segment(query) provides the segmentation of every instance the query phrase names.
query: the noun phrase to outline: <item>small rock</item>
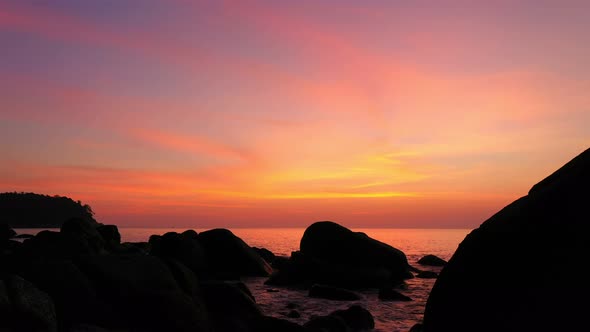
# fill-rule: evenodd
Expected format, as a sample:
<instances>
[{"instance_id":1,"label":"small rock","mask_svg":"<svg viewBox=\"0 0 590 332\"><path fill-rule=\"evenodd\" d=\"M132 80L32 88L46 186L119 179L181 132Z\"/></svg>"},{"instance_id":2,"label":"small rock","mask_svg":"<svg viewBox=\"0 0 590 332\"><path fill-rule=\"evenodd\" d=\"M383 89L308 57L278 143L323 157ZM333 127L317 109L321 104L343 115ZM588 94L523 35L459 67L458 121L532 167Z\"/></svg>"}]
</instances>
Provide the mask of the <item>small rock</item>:
<instances>
[{"instance_id":1,"label":"small rock","mask_svg":"<svg viewBox=\"0 0 590 332\"><path fill-rule=\"evenodd\" d=\"M385 288L379 290L378 298L383 301L411 301L413 300L409 297L389 288Z\"/></svg>"},{"instance_id":2,"label":"small rock","mask_svg":"<svg viewBox=\"0 0 590 332\"><path fill-rule=\"evenodd\" d=\"M360 300L360 296L354 292L344 289L330 286L314 284L309 291L309 297L329 299L329 300L346 301L355 301Z\"/></svg>"},{"instance_id":3,"label":"small rock","mask_svg":"<svg viewBox=\"0 0 590 332\"><path fill-rule=\"evenodd\" d=\"M418 264L429 266L443 266L447 264L448 263L444 260L434 255L427 255L418 260Z\"/></svg>"},{"instance_id":4,"label":"small rock","mask_svg":"<svg viewBox=\"0 0 590 332\"><path fill-rule=\"evenodd\" d=\"M415 276L418 278L429 279L433 279L438 277L438 275L436 272L430 271L421 271Z\"/></svg>"},{"instance_id":5,"label":"small rock","mask_svg":"<svg viewBox=\"0 0 590 332\"><path fill-rule=\"evenodd\" d=\"M287 317L292 318L299 318L301 317L300 313L296 310L291 310L287 315Z\"/></svg>"},{"instance_id":6,"label":"small rock","mask_svg":"<svg viewBox=\"0 0 590 332\"><path fill-rule=\"evenodd\" d=\"M339 310L332 313L331 315L339 317L343 319L348 326L354 330L369 330L375 327L374 319L371 313L366 309L358 305L354 305L345 310Z\"/></svg>"}]
</instances>

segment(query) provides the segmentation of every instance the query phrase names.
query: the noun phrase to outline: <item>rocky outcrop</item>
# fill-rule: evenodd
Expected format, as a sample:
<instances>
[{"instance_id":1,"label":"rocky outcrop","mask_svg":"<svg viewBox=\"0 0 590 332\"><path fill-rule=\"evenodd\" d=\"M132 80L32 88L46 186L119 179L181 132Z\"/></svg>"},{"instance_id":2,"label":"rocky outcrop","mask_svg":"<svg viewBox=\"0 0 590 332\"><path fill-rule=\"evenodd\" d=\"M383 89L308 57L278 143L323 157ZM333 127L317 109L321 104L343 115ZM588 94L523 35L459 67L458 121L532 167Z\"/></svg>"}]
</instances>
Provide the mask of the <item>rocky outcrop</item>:
<instances>
[{"instance_id":1,"label":"rocky outcrop","mask_svg":"<svg viewBox=\"0 0 590 332\"><path fill-rule=\"evenodd\" d=\"M434 255L427 255L419 259L417 263L421 265L430 266L442 266L446 265L446 261Z\"/></svg>"},{"instance_id":2,"label":"rocky outcrop","mask_svg":"<svg viewBox=\"0 0 590 332\"><path fill-rule=\"evenodd\" d=\"M587 150L532 188L527 195L515 201L490 218L466 237L440 274L427 302L423 329L427 332L452 331L458 332L467 331L573 331L587 325L586 315L590 307L586 299L590 297L590 285L585 274L572 273L572 268L587 260L590 254L590 194L590 150Z\"/></svg>"},{"instance_id":3,"label":"rocky outcrop","mask_svg":"<svg viewBox=\"0 0 590 332\"><path fill-rule=\"evenodd\" d=\"M345 310L337 310L326 316L320 316L312 317L304 326L308 332L318 332L322 331L335 332L342 332L365 331L372 330L375 326L374 319L371 313L364 308L358 305L354 305Z\"/></svg>"},{"instance_id":4,"label":"rocky outcrop","mask_svg":"<svg viewBox=\"0 0 590 332\"><path fill-rule=\"evenodd\" d=\"M356 233L342 226L332 222L317 222L307 228L301 240L300 247L300 252L293 252L288 262L284 263L280 270L269 279L268 284L283 285L301 284L308 285L315 283L329 284L337 286L358 288L365 287L379 287L396 283L411 276L405 254L401 251L388 245L373 239L362 233Z\"/></svg>"}]
</instances>

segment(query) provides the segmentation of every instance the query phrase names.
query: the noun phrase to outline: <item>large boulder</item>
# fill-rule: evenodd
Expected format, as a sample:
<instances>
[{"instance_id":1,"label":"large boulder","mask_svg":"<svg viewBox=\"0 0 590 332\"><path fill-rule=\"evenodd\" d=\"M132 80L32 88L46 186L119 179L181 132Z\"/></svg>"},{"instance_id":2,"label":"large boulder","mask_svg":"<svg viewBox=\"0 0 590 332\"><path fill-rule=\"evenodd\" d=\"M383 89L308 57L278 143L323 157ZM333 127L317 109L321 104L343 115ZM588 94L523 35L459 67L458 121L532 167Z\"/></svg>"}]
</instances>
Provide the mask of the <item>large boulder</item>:
<instances>
[{"instance_id":1,"label":"large boulder","mask_svg":"<svg viewBox=\"0 0 590 332\"><path fill-rule=\"evenodd\" d=\"M36 259L70 259L82 255L92 255L97 254L96 248L91 247L86 239L72 234L45 230L40 232L34 237L24 241L21 249L17 254L23 262Z\"/></svg>"},{"instance_id":2,"label":"large boulder","mask_svg":"<svg viewBox=\"0 0 590 332\"><path fill-rule=\"evenodd\" d=\"M250 331L254 332L260 320L264 317L254 298L247 287L242 282L232 281L218 281L212 280L201 283L201 287L204 301L207 307L214 330L217 332Z\"/></svg>"},{"instance_id":3,"label":"large boulder","mask_svg":"<svg viewBox=\"0 0 590 332\"><path fill-rule=\"evenodd\" d=\"M590 286L586 273L574 273L575 268L588 261L590 254L590 194L590 148L532 188L527 195L515 201L490 218L466 237L439 276L427 302L423 329L427 332L452 331L456 332L469 331L574 331L587 326L586 316L589 309Z\"/></svg>"},{"instance_id":4,"label":"large boulder","mask_svg":"<svg viewBox=\"0 0 590 332\"><path fill-rule=\"evenodd\" d=\"M1 248L3 244L7 242L12 237L16 236L16 232L7 224L3 223L0 223L0 248Z\"/></svg>"},{"instance_id":5,"label":"large boulder","mask_svg":"<svg viewBox=\"0 0 590 332\"><path fill-rule=\"evenodd\" d=\"M98 325L110 328L131 328L149 331L209 331L208 319L203 307L195 303L194 298L181 289L169 268L158 258L149 256L131 255L100 255L80 258L75 262L78 266L91 280L95 286L100 300L106 303L108 308Z\"/></svg>"},{"instance_id":6,"label":"large boulder","mask_svg":"<svg viewBox=\"0 0 590 332\"><path fill-rule=\"evenodd\" d=\"M238 278L242 276L267 276L273 271L270 266L258 253L230 231L226 229L212 229L198 234L198 239L205 252L210 270L215 275L222 278Z\"/></svg>"},{"instance_id":7,"label":"large boulder","mask_svg":"<svg viewBox=\"0 0 590 332\"><path fill-rule=\"evenodd\" d=\"M196 237L196 232L185 232L181 234L174 232L169 232L161 236L154 236L150 238L152 246L150 254L161 257L173 259L179 261L198 275L204 275L206 268L206 260L204 252Z\"/></svg>"},{"instance_id":8,"label":"large boulder","mask_svg":"<svg viewBox=\"0 0 590 332\"><path fill-rule=\"evenodd\" d=\"M334 222L325 221L314 223L306 229L300 243L300 252L294 252L288 263L284 264L279 271L270 278L268 283L279 285L324 283L338 286L359 288L368 287L380 287L397 283L406 278L411 277L406 256L403 252L391 246L373 239L362 233L354 232Z\"/></svg>"},{"instance_id":9,"label":"large boulder","mask_svg":"<svg viewBox=\"0 0 590 332\"><path fill-rule=\"evenodd\" d=\"M15 326L18 330L27 331L57 331L57 319L54 304L50 296L37 288L30 282L16 275L9 275L5 281L8 295L10 299L13 316L11 317Z\"/></svg>"},{"instance_id":10,"label":"large boulder","mask_svg":"<svg viewBox=\"0 0 590 332\"><path fill-rule=\"evenodd\" d=\"M46 292L54 301L57 315L59 319L60 327L66 328L76 323L86 323L93 322L97 313L98 304L96 291L88 278L69 260L37 260L25 264L20 272L25 278L33 283L42 291Z\"/></svg>"},{"instance_id":11,"label":"large boulder","mask_svg":"<svg viewBox=\"0 0 590 332\"><path fill-rule=\"evenodd\" d=\"M104 242L106 247L110 249L116 248L121 242L121 237L117 225L99 225L96 229L101 236Z\"/></svg>"},{"instance_id":12,"label":"large boulder","mask_svg":"<svg viewBox=\"0 0 590 332\"><path fill-rule=\"evenodd\" d=\"M84 240L94 252L99 253L103 251L105 246L105 242L102 236L99 232L96 227L99 226L94 222L90 221L86 219L78 218L72 218L63 223L60 230L61 233L80 239Z\"/></svg>"}]
</instances>

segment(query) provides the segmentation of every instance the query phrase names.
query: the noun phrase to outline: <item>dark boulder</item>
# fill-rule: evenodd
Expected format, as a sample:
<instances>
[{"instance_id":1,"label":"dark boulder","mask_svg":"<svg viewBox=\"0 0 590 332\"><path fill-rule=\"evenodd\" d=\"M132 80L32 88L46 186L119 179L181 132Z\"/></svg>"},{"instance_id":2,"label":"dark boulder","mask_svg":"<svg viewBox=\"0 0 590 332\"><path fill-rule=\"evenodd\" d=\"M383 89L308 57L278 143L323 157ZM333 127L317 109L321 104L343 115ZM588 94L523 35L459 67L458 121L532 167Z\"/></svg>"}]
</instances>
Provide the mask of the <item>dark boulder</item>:
<instances>
[{"instance_id":1,"label":"dark boulder","mask_svg":"<svg viewBox=\"0 0 590 332\"><path fill-rule=\"evenodd\" d=\"M357 233L333 222L317 222L307 228L301 240L300 247L300 252L292 254L290 260L275 273L268 282L270 284L285 285L301 283L305 284L320 283L352 288L379 287L395 283L410 277L408 262L404 253L388 245L373 239L362 233Z\"/></svg>"},{"instance_id":2,"label":"dark boulder","mask_svg":"<svg viewBox=\"0 0 590 332\"><path fill-rule=\"evenodd\" d=\"M254 331L259 332L278 332L276 331L285 332L306 332L306 329L300 325L286 320L268 316L265 316L259 319L255 327Z\"/></svg>"},{"instance_id":3,"label":"dark boulder","mask_svg":"<svg viewBox=\"0 0 590 332\"><path fill-rule=\"evenodd\" d=\"M262 248L252 247L267 263L272 265L273 264L276 257L271 251L265 248Z\"/></svg>"},{"instance_id":4,"label":"dark boulder","mask_svg":"<svg viewBox=\"0 0 590 332\"><path fill-rule=\"evenodd\" d=\"M426 332L452 331L458 332L469 331L491 332L496 331L574 331L588 325L586 316L590 308L589 302L584 300L590 298L590 287L586 274L572 273L572 267L580 266L580 262L587 262L590 255L590 195L590 150L586 150L557 171L533 187L528 194L512 203L490 218L466 237L440 274L427 301L423 325Z\"/></svg>"},{"instance_id":5,"label":"dark boulder","mask_svg":"<svg viewBox=\"0 0 590 332\"><path fill-rule=\"evenodd\" d=\"M10 275L5 281L10 300L13 313L12 319L19 330L26 331L57 331L57 319L54 304L50 296L37 288L31 283L16 275Z\"/></svg>"},{"instance_id":6,"label":"dark boulder","mask_svg":"<svg viewBox=\"0 0 590 332\"><path fill-rule=\"evenodd\" d=\"M3 328L9 328L12 323L12 315L13 317L12 308L8 292L4 281L0 279L0 331Z\"/></svg>"},{"instance_id":7,"label":"dark boulder","mask_svg":"<svg viewBox=\"0 0 590 332\"><path fill-rule=\"evenodd\" d=\"M423 324L421 323L416 323L416 324L412 326L412 328L408 331L411 332L423 332Z\"/></svg>"},{"instance_id":8,"label":"dark boulder","mask_svg":"<svg viewBox=\"0 0 590 332\"><path fill-rule=\"evenodd\" d=\"M100 253L104 251L105 243L101 235L96 228L97 224L86 219L78 218L72 218L63 223L60 230L61 233L78 239L84 240L92 250L96 253Z\"/></svg>"},{"instance_id":9,"label":"dark boulder","mask_svg":"<svg viewBox=\"0 0 590 332\"><path fill-rule=\"evenodd\" d=\"M159 237L154 237L150 238L152 244L150 253L155 256L173 259L179 261L198 275L203 275L206 270L206 260L204 252L196 237L196 231L194 234L190 232L185 232L181 234L174 232L169 232Z\"/></svg>"},{"instance_id":10,"label":"dark boulder","mask_svg":"<svg viewBox=\"0 0 590 332\"><path fill-rule=\"evenodd\" d=\"M398 292L397 291L390 288L383 288L381 289L380 289L378 294L378 298L383 301L411 301L413 300L409 297Z\"/></svg>"},{"instance_id":11,"label":"dark boulder","mask_svg":"<svg viewBox=\"0 0 590 332\"><path fill-rule=\"evenodd\" d=\"M35 284L39 289L50 295L53 300L55 305L60 327L65 327L70 326L76 323L82 323L93 322L95 319L94 315L98 314L98 299L94 288L89 279L69 260L38 260L25 264L21 272L23 277Z\"/></svg>"},{"instance_id":12,"label":"dark boulder","mask_svg":"<svg viewBox=\"0 0 590 332\"><path fill-rule=\"evenodd\" d=\"M429 279L434 279L438 277L438 275L436 272L430 271L420 271L416 276L416 278Z\"/></svg>"},{"instance_id":13,"label":"dark boulder","mask_svg":"<svg viewBox=\"0 0 590 332\"><path fill-rule=\"evenodd\" d=\"M320 298L339 301L356 301L361 299L359 295L352 291L346 289L329 286L325 285L321 285L315 284L310 288L309 293L309 297Z\"/></svg>"},{"instance_id":14,"label":"dark boulder","mask_svg":"<svg viewBox=\"0 0 590 332\"><path fill-rule=\"evenodd\" d=\"M366 309L358 305L354 305L345 310L337 310L330 315L339 317L343 319L346 324L354 331L367 330L372 330L375 326L374 319L371 313Z\"/></svg>"},{"instance_id":15,"label":"dark boulder","mask_svg":"<svg viewBox=\"0 0 590 332\"><path fill-rule=\"evenodd\" d=\"M301 315L298 311L293 309L288 312L286 316L290 318L300 318L301 316Z\"/></svg>"},{"instance_id":16,"label":"dark boulder","mask_svg":"<svg viewBox=\"0 0 590 332\"><path fill-rule=\"evenodd\" d=\"M26 261L37 259L70 259L82 255L93 255L97 254L96 249L91 247L86 239L71 234L49 231L40 231L34 238L26 239L18 253L21 260Z\"/></svg>"},{"instance_id":17,"label":"dark boulder","mask_svg":"<svg viewBox=\"0 0 590 332\"><path fill-rule=\"evenodd\" d=\"M0 247L6 242L10 239L16 236L16 232L6 224L2 223L0 223Z\"/></svg>"},{"instance_id":18,"label":"dark boulder","mask_svg":"<svg viewBox=\"0 0 590 332\"><path fill-rule=\"evenodd\" d=\"M434 255L426 255L418 260L418 264L428 266L444 266L447 262L444 260Z\"/></svg>"},{"instance_id":19,"label":"dark boulder","mask_svg":"<svg viewBox=\"0 0 590 332\"><path fill-rule=\"evenodd\" d=\"M262 312L255 302L254 298L246 286L242 282L230 281L203 281L201 284L203 299L209 312L211 321L215 331L220 332L247 331L254 331L258 322L263 316Z\"/></svg>"},{"instance_id":20,"label":"dark boulder","mask_svg":"<svg viewBox=\"0 0 590 332\"><path fill-rule=\"evenodd\" d=\"M202 232L198 235L198 239L205 252L210 270L212 273L221 278L238 278L242 276L268 276L272 271L270 265L256 253L257 252L227 229L214 229Z\"/></svg>"},{"instance_id":21,"label":"dark boulder","mask_svg":"<svg viewBox=\"0 0 590 332\"><path fill-rule=\"evenodd\" d=\"M95 286L99 298L107 304L109 311L105 313L98 325L110 328L132 328L149 331L209 331L209 325L206 313L199 305L195 304L192 297L184 292L179 286L169 268L159 258L141 255L100 255L79 258L76 262L78 266L91 280Z\"/></svg>"},{"instance_id":22,"label":"dark boulder","mask_svg":"<svg viewBox=\"0 0 590 332\"><path fill-rule=\"evenodd\" d=\"M306 323L303 326L307 332L351 332L349 327L346 323L341 317L332 315L325 316L314 316Z\"/></svg>"},{"instance_id":23,"label":"dark boulder","mask_svg":"<svg viewBox=\"0 0 590 332\"><path fill-rule=\"evenodd\" d=\"M99 225L96 229L101 236L107 248L114 248L118 246L121 242L121 237L117 225Z\"/></svg>"}]
</instances>

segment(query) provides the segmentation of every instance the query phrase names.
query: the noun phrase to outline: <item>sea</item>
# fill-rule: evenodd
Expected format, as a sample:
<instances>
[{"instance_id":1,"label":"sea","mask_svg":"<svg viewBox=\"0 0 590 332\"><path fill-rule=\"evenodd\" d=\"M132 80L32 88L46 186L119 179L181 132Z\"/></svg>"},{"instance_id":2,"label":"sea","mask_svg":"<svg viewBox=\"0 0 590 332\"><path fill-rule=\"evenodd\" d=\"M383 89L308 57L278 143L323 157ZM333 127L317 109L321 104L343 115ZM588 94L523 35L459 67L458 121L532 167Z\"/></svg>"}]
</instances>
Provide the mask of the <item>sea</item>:
<instances>
[{"instance_id":1,"label":"sea","mask_svg":"<svg viewBox=\"0 0 590 332\"><path fill-rule=\"evenodd\" d=\"M413 299L408 302L385 302L379 300L375 289L358 290L362 300L353 302L347 302L310 298L305 291L293 288L273 287L264 285L265 278L246 278L242 281L249 287L262 311L268 315L290 320L302 324L308 321L312 316L326 315L336 310L345 309L354 304L358 304L366 308L373 314L375 321L375 331L384 332L407 332L415 324L422 321L425 305L430 291L436 279L408 279L404 288L399 291ZM425 255L433 254L446 260L450 258L460 243L470 231L470 229L405 229L383 228L352 228L353 231L363 232L371 237L401 250L405 253L410 264L424 270L440 272L441 268L420 266L416 262ZM231 231L251 246L266 248L279 256L288 256L299 248L299 242L306 228L232 228ZM147 241L150 235L174 231L181 232L187 228L118 228L123 242L138 242ZM296 307L301 316L297 318L288 318L288 305ZM41 229L15 229L20 234L36 234ZM199 233L207 229L194 228Z\"/></svg>"}]
</instances>

